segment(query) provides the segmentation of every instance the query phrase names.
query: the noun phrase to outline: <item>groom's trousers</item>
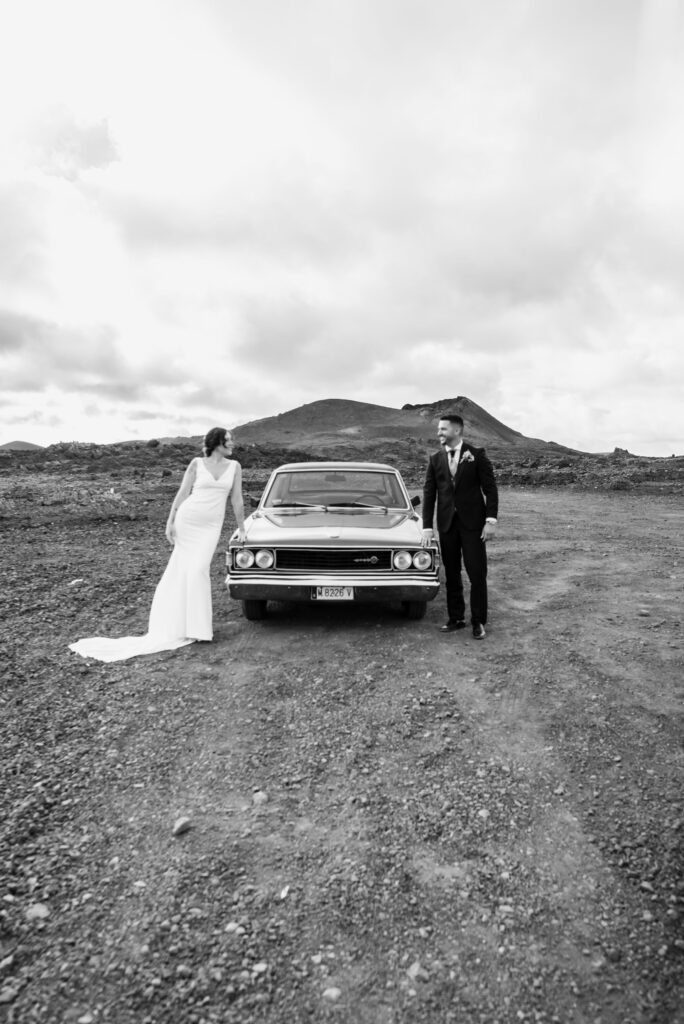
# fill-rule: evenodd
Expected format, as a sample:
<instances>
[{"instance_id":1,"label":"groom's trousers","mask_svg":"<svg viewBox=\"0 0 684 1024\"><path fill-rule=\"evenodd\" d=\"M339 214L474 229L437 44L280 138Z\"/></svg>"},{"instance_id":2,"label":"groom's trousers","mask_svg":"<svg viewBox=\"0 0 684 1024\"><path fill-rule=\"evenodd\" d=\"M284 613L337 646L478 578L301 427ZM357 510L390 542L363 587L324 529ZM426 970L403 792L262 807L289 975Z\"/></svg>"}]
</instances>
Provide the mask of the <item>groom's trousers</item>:
<instances>
[{"instance_id":1,"label":"groom's trousers","mask_svg":"<svg viewBox=\"0 0 684 1024\"><path fill-rule=\"evenodd\" d=\"M449 620L463 620L465 616L465 602L462 575L462 565L464 566L470 582L470 600L471 620L474 624L479 623L484 625L487 621L487 563L486 544L481 538L482 529L468 530L460 526L455 515L452 524L448 531L439 533L441 554L445 572L446 584L446 601Z\"/></svg>"}]
</instances>

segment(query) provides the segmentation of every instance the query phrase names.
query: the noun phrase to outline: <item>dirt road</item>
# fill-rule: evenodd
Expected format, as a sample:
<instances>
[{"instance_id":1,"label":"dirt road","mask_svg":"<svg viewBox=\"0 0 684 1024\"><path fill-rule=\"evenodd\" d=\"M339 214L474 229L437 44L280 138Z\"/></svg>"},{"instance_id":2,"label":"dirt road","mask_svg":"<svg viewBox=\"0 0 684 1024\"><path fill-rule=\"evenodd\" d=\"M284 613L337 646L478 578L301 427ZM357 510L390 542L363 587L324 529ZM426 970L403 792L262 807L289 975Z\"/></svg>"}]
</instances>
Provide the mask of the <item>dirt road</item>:
<instances>
[{"instance_id":1,"label":"dirt road","mask_svg":"<svg viewBox=\"0 0 684 1024\"><path fill-rule=\"evenodd\" d=\"M392 609L276 606L264 623L248 623L224 590L221 560L214 563L216 642L109 666L84 662L65 648L79 636L144 632L152 588L168 555L161 541L166 502L117 483L128 503L100 517L73 504L39 505L53 486L47 478L5 505L2 605L2 765L8 796L0 829L0 1022L159 1022L338 1021L347 1024L550 1021L628 1024L683 1021L684 912L682 758L682 604L684 507L680 497L503 490L499 537L490 545L491 619L487 641L436 632L445 610L440 596L421 622L409 623ZM188 817L189 831L174 837L174 821Z\"/></svg>"}]
</instances>

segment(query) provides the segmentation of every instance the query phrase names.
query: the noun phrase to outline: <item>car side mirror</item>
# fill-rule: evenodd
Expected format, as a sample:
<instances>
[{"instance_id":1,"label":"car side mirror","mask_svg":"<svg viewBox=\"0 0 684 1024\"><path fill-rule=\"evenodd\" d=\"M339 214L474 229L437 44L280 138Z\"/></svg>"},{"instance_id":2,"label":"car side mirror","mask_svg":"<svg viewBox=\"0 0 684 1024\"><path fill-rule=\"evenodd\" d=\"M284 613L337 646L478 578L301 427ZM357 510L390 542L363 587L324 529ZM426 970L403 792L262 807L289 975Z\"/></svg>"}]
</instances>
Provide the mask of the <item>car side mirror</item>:
<instances>
[{"instance_id":1,"label":"car side mirror","mask_svg":"<svg viewBox=\"0 0 684 1024\"><path fill-rule=\"evenodd\" d=\"M415 496L411 498L411 503L414 508L421 504L421 498L419 495L415 495Z\"/></svg>"}]
</instances>

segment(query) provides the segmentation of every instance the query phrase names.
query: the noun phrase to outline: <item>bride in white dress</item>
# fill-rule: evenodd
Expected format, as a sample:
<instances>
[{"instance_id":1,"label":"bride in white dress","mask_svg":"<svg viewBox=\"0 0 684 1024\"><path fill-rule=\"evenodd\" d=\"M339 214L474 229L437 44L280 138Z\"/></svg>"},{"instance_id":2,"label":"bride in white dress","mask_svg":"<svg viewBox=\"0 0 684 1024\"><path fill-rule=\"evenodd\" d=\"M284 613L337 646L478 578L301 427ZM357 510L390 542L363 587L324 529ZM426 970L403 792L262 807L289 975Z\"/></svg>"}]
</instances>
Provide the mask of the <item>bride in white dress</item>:
<instances>
[{"instance_id":1,"label":"bride in white dress","mask_svg":"<svg viewBox=\"0 0 684 1024\"><path fill-rule=\"evenodd\" d=\"M220 537L229 495L238 525L238 540L245 541L244 512L240 464L229 458L232 451L232 436L223 428L212 428L204 440L204 457L191 460L172 505L166 527L166 537L174 547L168 564L155 592L149 616L148 633L143 636L112 638L99 637L84 639L70 645L70 649L83 656L107 662L123 660L138 655L174 649L198 640L209 641L213 639L210 564Z\"/></svg>"}]
</instances>

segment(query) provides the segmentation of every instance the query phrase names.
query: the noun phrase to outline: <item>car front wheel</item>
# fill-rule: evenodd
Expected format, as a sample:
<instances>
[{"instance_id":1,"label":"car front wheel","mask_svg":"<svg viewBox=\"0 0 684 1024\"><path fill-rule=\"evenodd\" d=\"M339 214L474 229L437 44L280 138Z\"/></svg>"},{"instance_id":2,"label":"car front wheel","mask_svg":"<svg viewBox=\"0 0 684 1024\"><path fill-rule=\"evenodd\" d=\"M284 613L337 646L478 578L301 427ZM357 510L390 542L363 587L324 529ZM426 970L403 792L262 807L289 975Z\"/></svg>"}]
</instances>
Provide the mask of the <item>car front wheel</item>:
<instances>
[{"instance_id":1,"label":"car front wheel","mask_svg":"<svg viewBox=\"0 0 684 1024\"><path fill-rule=\"evenodd\" d=\"M421 619L425 616L427 608L427 602L421 601L404 601L403 606L404 612L407 618L411 620L417 620Z\"/></svg>"},{"instance_id":2,"label":"car front wheel","mask_svg":"<svg viewBox=\"0 0 684 1024\"><path fill-rule=\"evenodd\" d=\"M264 600L244 600L242 603L244 617L251 621L255 621L264 619L266 615L267 602Z\"/></svg>"}]
</instances>

